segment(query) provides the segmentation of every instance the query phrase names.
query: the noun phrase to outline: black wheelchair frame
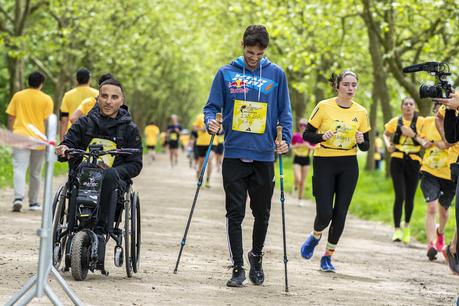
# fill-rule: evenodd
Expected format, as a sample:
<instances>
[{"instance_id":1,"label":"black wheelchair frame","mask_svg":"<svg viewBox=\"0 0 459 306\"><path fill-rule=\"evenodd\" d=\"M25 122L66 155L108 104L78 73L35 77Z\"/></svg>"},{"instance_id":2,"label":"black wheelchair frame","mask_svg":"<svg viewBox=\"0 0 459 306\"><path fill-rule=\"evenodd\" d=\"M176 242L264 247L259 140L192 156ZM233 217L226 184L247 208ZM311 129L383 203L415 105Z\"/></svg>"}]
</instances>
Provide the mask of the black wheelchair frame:
<instances>
[{"instance_id":1,"label":"black wheelchair frame","mask_svg":"<svg viewBox=\"0 0 459 306\"><path fill-rule=\"evenodd\" d=\"M109 154L114 155L122 155L139 153L138 149L120 149L104 151L102 145L91 145L88 152L77 149L68 149L68 154L71 158L80 157L84 159L76 169L69 171L69 179L56 193L53 202L53 222L52 226L53 246L53 265L58 269L64 257L64 266L62 271L66 272L70 270L75 280L84 280L89 271L100 270L103 275L108 275L104 265L106 244L111 237L115 242L114 260L115 266L120 267L125 264L127 277L131 278L133 274L138 272L141 241L140 203L138 193L133 191L132 184L128 185L120 200L116 192L112 194L117 200L113 230L108 234L95 234L94 227L97 222L100 194L93 204L89 201L81 201L81 199L95 199L94 193L84 198L79 193L78 179L83 170L96 172L101 171L97 163L99 157ZM72 228L69 228L69 222L72 215L69 211L70 201L75 201L75 209ZM100 192L100 189L91 189L89 193ZM95 179L91 178L91 184Z\"/></svg>"}]
</instances>

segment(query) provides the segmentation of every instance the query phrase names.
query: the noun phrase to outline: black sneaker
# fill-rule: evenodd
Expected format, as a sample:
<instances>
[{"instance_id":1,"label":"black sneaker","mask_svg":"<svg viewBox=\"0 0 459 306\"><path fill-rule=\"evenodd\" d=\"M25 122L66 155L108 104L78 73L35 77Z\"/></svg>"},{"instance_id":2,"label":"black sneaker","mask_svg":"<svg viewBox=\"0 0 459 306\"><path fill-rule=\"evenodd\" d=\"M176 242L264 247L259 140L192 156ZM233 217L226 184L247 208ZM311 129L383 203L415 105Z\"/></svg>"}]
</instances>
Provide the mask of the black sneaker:
<instances>
[{"instance_id":1,"label":"black sneaker","mask_svg":"<svg viewBox=\"0 0 459 306\"><path fill-rule=\"evenodd\" d=\"M253 284L258 285L259 285L263 284L264 280L264 273L262 267L262 260L263 254L259 255L254 255L251 251L248 253L248 257L250 265L249 278Z\"/></svg>"},{"instance_id":2,"label":"black sneaker","mask_svg":"<svg viewBox=\"0 0 459 306\"><path fill-rule=\"evenodd\" d=\"M245 275L245 270L241 267L234 266L233 269L232 276L230 280L228 280L227 285L229 287L242 287L244 286L243 282L244 282L246 278Z\"/></svg>"},{"instance_id":3,"label":"black sneaker","mask_svg":"<svg viewBox=\"0 0 459 306\"><path fill-rule=\"evenodd\" d=\"M18 198L14 200L12 210L14 212L20 212L22 208L23 202L24 201L20 198Z\"/></svg>"},{"instance_id":4,"label":"black sneaker","mask_svg":"<svg viewBox=\"0 0 459 306\"><path fill-rule=\"evenodd\" d=\"M41 209L41 207L39 203L33 203L29 204L29 210L32 211L40 211Z\"/></svg>"}]
</instances>

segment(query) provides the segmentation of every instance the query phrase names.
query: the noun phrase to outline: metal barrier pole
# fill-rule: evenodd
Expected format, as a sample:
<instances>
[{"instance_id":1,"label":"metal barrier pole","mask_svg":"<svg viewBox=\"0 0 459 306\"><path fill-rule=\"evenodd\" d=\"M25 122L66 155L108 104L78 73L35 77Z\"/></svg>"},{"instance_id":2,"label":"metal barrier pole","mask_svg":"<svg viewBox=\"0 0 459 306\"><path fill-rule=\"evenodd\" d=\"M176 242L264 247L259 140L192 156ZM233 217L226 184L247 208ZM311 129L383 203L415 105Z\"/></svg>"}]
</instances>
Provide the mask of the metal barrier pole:
<instances>
[{"instance_id":1,"label":"metal barrier pole","mask_svg":"<svg viewBox=\"0 0 459 306\"><path fill-rule=\"evenodd\" d=\"M38 270L37 274L28 280L25 284L5 305L9 306L18 303L18 305L26 305L35 297L42 297L45 293L52 303L56 305L62 305L58 298L52 291L47 282L50 272L53 272L58 282L75 305L84 305L66 283L64 279L57 272L52 265L52 235L51 231L53 213L52 210L52 183L54 163L56 159L54 146L57 132L57 117L53 113L48 119L48 143L46 155L45 186L41 228L36 232L40 239L40 245L38 266Z\"/></svg>"}]
</instances>

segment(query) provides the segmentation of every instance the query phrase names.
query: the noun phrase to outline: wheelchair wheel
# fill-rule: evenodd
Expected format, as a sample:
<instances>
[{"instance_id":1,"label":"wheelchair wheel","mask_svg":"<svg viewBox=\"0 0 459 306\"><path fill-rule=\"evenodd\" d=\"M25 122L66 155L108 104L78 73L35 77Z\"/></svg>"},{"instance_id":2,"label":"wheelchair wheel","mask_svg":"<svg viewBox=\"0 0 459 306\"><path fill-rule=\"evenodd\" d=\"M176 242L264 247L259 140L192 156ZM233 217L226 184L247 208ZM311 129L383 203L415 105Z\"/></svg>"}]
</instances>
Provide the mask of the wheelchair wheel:
<instances>
[{"instance_id":1,"label":"wheelchair wheel","mask_svg":"<svg viewBox=\"0 0 459 306\"><path fill-rule=\"evenodd\" d=\"M73 236L71 255L71 273L75 280L80 281L84 280L88 273L90 257L90 248L91 240L87 232L81 231L76 233L74 237Z\"/></svg>"},{"instance_id":2,"label":"wheelchair wheel","mask_svg":"<svg viewBox=\"0 0 459 306\"><path fill-rule=\"evenodd\" d=\"M132 212L131 217L131 259L133 272L136 273L138 272L139 262L140 251L141 239L141 232L140 209L140 202L138 193L137 192L132 195L132 203L131 208Z\"/></svg>"},{"instance_id":3,"label":"wheelchair wheel","mask_svg":"<svg viewBox=\"0 0 459 306\"><path fill-rule=\"evenodd\" d=\"M67 183L59 188L55 195L53 202L53 220L52 224L53 246L53 264L56 269L58 269L65 252L65 247L67 239L67 234L66 232L67 228L66 217L67 213L66 209L67 209L66 201Z\"/></svg>"},{"instance_id":4,"label":"wheelchair wheel","mask_svg":"<svg viewBox=\"0 0 459 306\"><path fill-rule=\"evenodd\" d=\"M125 215L124 222L124 251L126 271L128 278L132 277L133 269L131 258L131 250L132 220L132 203L133 205L132 196L132 190L130 187L126 195L124 210Z\"/></svg>"}]
</instances>

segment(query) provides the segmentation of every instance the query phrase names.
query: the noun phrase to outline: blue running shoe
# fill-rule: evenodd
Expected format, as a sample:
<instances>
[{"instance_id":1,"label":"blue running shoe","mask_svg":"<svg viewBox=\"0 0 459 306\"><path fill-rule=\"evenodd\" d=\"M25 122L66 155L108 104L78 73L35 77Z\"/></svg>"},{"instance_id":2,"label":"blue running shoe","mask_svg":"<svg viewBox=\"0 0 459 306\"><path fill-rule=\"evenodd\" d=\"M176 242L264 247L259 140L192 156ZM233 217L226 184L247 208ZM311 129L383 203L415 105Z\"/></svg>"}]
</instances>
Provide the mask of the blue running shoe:
<instances>
[{"instance_id":1,"label":"blue running shoe","mask_svg":"<svg viewBox=\"0 0 459 306\"><path fill-rule=\"evenodd\" d=\"M315 248L318 244L320 240L321 239L316 239L311 233L307 238L306 240L301 247L300 252L302 257L306 259L310 259L313 255L314 250Z\"/></svg>"},{"instance_id":2,"label":"blue running shoe","mask_svg":"<svg viewBox=\"0 0 459 306\"><path fill-rule=\"evenodd\" d=\"M331 256L322 256L320 263L320 267L321 271L326 272L331 272L336 273L335 268L331 262Z\"/></svg>"}]
</instances>

